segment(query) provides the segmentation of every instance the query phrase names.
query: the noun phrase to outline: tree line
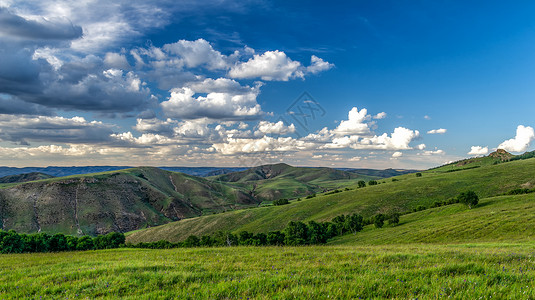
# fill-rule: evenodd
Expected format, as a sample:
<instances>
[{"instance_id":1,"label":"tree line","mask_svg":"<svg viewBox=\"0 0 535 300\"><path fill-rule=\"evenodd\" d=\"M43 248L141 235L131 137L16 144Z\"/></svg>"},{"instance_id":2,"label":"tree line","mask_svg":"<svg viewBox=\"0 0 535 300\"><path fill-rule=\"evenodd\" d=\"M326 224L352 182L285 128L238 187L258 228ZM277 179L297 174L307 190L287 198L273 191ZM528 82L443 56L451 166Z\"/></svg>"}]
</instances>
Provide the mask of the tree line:
<instances>
[{"instance_id":1,"label":"tree line","mask_svg":"<svg viewBox=\"0 0 535 300\"><path fill-rule=\"evenodd\" d=\"M74 251L108 249L117 248L125 244L125 238L124 234L115 232L95 237L85 236L78 237L59 233L51 235L46 233L26 234L22 234L18 233L13 230L6 231L0 230L0 253L24 253L47 252Z\"/></svg>"},{"instance_id":2,"label":"tree line","mask_svg":"<svg viewBox=\"0 0 535 300\"><path fill-rule=\"evenodd\" d=\"M174 243L163 240L149 243L127 244L127 247L139 248L162 249L185 247L206 247L229 246L283 246L316 245L325 244L329 239L350 233L355 234L363 229L365 225L373 224L377 227L382 227L386 220L392 225L399 223L399 214L395 213L391 215L378 214L366 220L360 214L342 215L337 216L329 222L320 222L310 221L306 223L299 221L292 221L282 230L256 234L245 231L242 231L236 234L220 231L212 235L204 235L200 237L191 235L182 242Z\"/></svg>"}]
</instances>

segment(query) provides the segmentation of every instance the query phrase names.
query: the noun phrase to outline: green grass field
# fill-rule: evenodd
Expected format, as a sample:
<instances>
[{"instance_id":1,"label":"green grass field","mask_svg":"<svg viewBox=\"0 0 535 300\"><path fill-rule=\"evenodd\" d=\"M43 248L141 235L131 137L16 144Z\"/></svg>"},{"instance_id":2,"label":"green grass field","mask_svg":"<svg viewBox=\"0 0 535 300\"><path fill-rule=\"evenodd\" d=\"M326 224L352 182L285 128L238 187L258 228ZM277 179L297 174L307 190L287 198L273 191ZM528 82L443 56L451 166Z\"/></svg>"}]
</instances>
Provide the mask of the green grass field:
<instances>
[{"instance_id":1,"label":"green grass field","mask_svg":"<svg viewBox=\"0 0 535 300\"><path fill-rule=\"evenodd\" d=\"M51 299L123 298L138 299L327 299L369 299L376 298L421 299L451 298L456 299L533 299L535 295L533 284L535 280L535 243L521 243L519 244L409 245L364 246L266 247L241 247L156 250L124 249L46 254L2 255L0 262L0 298Z\"/></svg>"}]
</instances>

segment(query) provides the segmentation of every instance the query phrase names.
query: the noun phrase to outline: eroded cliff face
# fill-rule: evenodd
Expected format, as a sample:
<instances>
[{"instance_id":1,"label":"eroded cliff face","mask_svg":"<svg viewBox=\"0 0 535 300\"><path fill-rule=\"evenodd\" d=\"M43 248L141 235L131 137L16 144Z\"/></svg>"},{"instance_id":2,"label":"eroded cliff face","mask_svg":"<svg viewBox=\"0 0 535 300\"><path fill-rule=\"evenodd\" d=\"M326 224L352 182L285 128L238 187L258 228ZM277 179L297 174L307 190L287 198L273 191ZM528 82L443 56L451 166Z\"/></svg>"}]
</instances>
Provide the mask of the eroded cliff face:
<instances>
[{"instance_id":1,"label":"eroded cliff face","mask_svg":"<svg viewBox=\"0 0 535 300\"><path fill-rule=\"evenodd\" d=\"M220 211L230 209L232 205L255 205L255 200L239 191L235 191L228 187L215 184L189 176L158 170L149 169L132 172L120 172L103 175L79 177L27 183L0 190L0 228L7 230L13 229L19 232L59 232L67 234L104 234L112 231L125 232L201 215L206 211Z\"/></svg>"}]
</instances>

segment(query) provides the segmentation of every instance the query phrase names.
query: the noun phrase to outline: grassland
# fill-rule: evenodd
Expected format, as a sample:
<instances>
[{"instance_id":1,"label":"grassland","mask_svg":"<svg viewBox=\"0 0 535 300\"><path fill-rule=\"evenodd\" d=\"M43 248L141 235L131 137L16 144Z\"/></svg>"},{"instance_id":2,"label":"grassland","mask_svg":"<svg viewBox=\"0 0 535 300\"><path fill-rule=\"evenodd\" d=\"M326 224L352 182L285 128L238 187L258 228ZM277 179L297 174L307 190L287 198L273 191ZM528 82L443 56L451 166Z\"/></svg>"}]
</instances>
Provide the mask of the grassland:
<instances>
[{"instance_id":1,"label":"grassland","mask_svg":"<svg viewBox=\"0 0 535 300\"><path fill-rule=\"evenodd\" d=\"M535 244L521 244L435 245L359 246L273 247L254 248L250 247L155 250L127 249L47 254L34 254L4 255L0 261L0 298L18 298L37 299L41 298L82 299L88 298L173 299L292 299L315 298L362 299L381 298L418 299L447 298L462 299L490 298L505 299L531 299L535 297L535 291L532 287L535 279Z\"/></svg>"},{"instance_id":2,"label":"grassland","mask_svg":"<svg viewBox=\"0 0 535 300\"><path fill-rule=\"evenodd\" d=\"M174 242L182 240L192 234L197 235L210 234L219 230L239 231L244 230L256 233L283 229L291 221L327 221L338 215L352 213L359 213L368 218L376 213L409 212L420 205L430 207L434 202L447 200L466 190L473 190L482 198L495 197L516 188L535 188L535 159L529 159L485 166L454 172L440 172L432 170L423 173L422 177L417 177L413 174L409 174L395 177L396 182L389 179L380 180L381 184L330 195L320 195L314 198L300 201L292 201L289 205L257 208L235 211L183 220L135 232L128 234L127 240L134 243L154 241L165 239ZM503 209L511 208L509 204L505 204ZM464 207L458 204L458 209ZM493 204L500 204L493 200Z\"/></svg>"}]
</instances>

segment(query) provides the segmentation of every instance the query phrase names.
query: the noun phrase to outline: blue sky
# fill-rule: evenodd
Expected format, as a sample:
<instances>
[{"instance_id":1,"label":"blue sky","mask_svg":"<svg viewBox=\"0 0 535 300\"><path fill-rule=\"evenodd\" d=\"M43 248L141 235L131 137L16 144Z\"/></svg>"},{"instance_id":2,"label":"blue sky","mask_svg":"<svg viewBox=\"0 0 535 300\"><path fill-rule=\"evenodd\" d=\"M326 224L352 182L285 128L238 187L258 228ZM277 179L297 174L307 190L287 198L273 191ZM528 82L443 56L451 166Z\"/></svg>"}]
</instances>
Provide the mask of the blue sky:
<instances>
[{"instance_id":1,"label":"blue sky","mask_svg":"<svg viewBox=\"0 0 535 300\"><path fill-rule=\"evenodd\" d=\"M388 168L426 168L467 157L488 154L499 147L516 154L533 150L535 95L535 4L530 1L518 1L513 4L500 1L245 1L20 1L0 0L0 165L15 166L77 165L246 166L282 162L300 166Z\"/></svg>"}]
</instances>

